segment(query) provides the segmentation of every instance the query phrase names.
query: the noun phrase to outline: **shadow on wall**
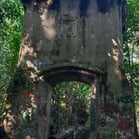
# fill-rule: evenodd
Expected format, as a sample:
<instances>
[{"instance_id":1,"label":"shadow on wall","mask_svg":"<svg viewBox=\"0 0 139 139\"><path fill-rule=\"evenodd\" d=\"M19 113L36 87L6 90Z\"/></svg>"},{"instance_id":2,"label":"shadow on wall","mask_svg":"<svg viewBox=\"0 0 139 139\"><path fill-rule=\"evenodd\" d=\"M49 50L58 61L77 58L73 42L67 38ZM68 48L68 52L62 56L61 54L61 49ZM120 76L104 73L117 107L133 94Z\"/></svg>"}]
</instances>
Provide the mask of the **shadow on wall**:
<instances>
[{"instance_id":1,"label":"shadow on wall","mask_svg":"<svg viewBox=\"0 0 139 139\"><path fill-rule=\"evenodd\" d=\"M54 10L59 11L60 7L60 0L53 0L52 4L49 6L49 10L50 9Z\"/></svg>"},{"instance_id":2,"label":"shadow on wall","mask_svg":"<svg viewBox=\"0 0 139 139\"><path fill-rule=\"evenodd\" d=\"M0 139L10 139L4 130L4 128L0 126Z\"/></svg>"},{"instance_id":3,"label":"shadow on wall","mask_svg":"<svg viewBox=\"0 0 139 139\"><path fill-rule=\"evenodd\" d=\"M90 0L80 0L79 6L80 16L82 16L86 15L87 11L88 8L90 4Z\"/></svg>"},{"instance_id":4,"label":"shadow on wall","mask_svg":"<svg viewBox=\"0 0 139 139\"><path fill-rule=\"evenodd\" d=\"M96 0L98 9L98 11L105 14L107 12L111 9L111 6L112 8L117 1L118 6L119 5L123 4L122 3L122 0Z\"/></svg>"}]
</instances>

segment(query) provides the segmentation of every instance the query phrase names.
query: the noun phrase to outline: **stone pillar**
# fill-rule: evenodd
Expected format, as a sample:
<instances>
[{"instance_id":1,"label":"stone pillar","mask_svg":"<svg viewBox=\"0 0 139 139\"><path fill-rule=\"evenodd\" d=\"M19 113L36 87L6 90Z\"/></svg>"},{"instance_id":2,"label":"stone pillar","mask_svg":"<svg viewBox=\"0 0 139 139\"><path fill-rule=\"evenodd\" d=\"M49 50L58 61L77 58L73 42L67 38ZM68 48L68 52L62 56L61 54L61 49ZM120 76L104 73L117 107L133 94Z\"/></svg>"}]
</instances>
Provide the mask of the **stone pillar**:
<instances>
[{"instance_id":1,"label":"stone pillar","mask_svg":"<svg viewBox=\"0 0 139 139\"><path fill-rule=\"evenodd\" d=\"M91 103L90 110L91 118L90 116L91 120L90 118L91 130L91 138L94 138L96 136L97 122L97 100L96 96L97 98L96 93L96 88L94 84L92 84L91 87Z\"/></svg>"},{"instance_id":2,"label":"stone pillar","mask_svg":"<svg viewBox=\"0 0 139 139\"><path fill-rule=\"evenodd\" d=\"M91 126L91 139L96 139L98 134L98 129L99 123L98 119L101 107L101 101L100 103L101 99L100 97L101 91L100 93L101 89L101 82L98 76L98 78L97 78L96 76L96 78L92 84L91 87L91 102L90 111L91 117L89 118L91 118L90 122Z\"/></svg>"},{"instance_id":3,"label":"stone pillar","mask_svg":"<svg viewBox=\"0 0 139 139\"><path fill-rule=\"evenodd\" d=\"M40 81L38 89L39 89L40 99L39 103L38 104L38 138L41 139L47 139L48 137L49 132L50 118L50 114L51 98L52 90L50 86L51 85L49 85L45 82Z\"/></svg>"}]
</instances>

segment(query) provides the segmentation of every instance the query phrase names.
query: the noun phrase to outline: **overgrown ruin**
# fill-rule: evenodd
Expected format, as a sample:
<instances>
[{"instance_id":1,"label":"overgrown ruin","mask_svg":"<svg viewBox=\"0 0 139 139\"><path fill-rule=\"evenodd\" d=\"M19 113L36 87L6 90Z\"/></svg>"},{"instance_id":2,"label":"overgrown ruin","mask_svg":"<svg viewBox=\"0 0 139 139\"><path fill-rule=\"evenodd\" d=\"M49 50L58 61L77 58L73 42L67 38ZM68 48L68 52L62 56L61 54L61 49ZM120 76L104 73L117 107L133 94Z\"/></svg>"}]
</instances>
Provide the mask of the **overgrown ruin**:
<instances>
[{"instance_id":1,"label":"overgrown ruin","mask_svg":"<svg viewBox=\"0 0 139 139\"><path fill-rule=\"evenodd\" d=\"M50 105L53 85L61 82L76 81L86 83L91 86L91 119L88 139L137 139L137 134L134 103L134 97L130 86L124 74L123 65L122 34L122 25L123 9L125 2L122 0L98 0L22 0L25 10L23 28L23 34L19 58L19 63L17 68L17 72L10 85L8 91L8 100L7 115L3 122L5 131L11 139L45 139L49 138L49 129L51 108ZM74 139L80 139L78 136ZM71 139L75 137L71 135ZM60 139L64 139L62 136Z\"/></svg>"}]
</instances>

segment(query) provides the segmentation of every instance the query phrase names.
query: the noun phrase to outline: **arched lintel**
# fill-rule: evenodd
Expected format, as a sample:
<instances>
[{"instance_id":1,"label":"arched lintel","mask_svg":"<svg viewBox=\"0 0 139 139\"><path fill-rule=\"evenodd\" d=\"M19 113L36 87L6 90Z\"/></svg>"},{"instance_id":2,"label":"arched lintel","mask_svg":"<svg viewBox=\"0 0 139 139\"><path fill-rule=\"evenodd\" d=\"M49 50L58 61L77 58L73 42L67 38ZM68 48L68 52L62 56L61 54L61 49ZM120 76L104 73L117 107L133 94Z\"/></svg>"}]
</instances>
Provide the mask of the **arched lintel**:
<instances>
[{"instance_id":1,"label":"arched lintel","mask_svg":"<svg viewBox=\"0 0 139 139\"><path fill-rule=\"evenodd\" d=\"M97 78L103 75L104 73L101 72L97 70L94 70L80 67L68 66L65 66L61 67L57 67L53 68L43 71L38 75L41 76L42 76L44 80L50 84L50 85L54 85L58 83L64 82L75 81L82 82L88 84L92 84L96 78Z\"/></svg>"}]
</instances>

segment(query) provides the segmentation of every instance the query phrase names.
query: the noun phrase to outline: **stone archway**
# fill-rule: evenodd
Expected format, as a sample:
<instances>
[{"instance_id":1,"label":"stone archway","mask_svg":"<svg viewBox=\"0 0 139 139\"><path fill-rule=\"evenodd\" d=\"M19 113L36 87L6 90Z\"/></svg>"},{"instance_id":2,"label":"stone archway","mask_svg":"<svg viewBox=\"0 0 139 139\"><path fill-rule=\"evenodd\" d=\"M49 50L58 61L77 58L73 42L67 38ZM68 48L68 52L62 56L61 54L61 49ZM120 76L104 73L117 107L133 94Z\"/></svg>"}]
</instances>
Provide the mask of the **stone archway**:
<instances>
[{"instance_id":1,"label":"stone archway","mask_svg":"<svg viewBox=\"0 0 139 139\"><path fill-rule=\"evenodd\" d=\"M75 81L81 82L89 84L92 84L96 78L100 78L100 76L104 76L104 73L101 71L93 70L85 68L72 66L64 66L62 67L58 67L54 68L44 71L43 71L38 75L41 76L42 76L45 81L52 85L53 85L60 82Z\"/></svg>"},{"instance_id":2,"label":"stone archway","mask_svg":"<svg viewBox=\"0 0 139 139\"><path fill-rule=\"evenodd\" d=\"M46 71L44 71L38 76L41 76L46 82L52 86L54 86L58 83L64 82L75 81L84 83L89 84L91 89L90 96L90 129L87 130L89 136L86 136L86 138L92 137L96 135L96 131L98 124L98 119L100 111L100 107L103 107L105 103L105 98L102 98L102 92L104 88L103 87L105 86L103 81L104 81L105 74L103 72L90 70L90 69L83 68L71 66L62 66L64 67L54 68L50 69ZM81 133L79 133L79 135L76 134L75 137L77 138L81 138L79 137ZM63 136L64 138L65 134L63 134ZM70 134L67 136L71 136ZM101 97L102 101L100 99ZM81 135L84 136L84 135L85 134ZM83 131L79 131L81 132ZM73 133L72 131L71 133Z\"/></svg>"}]
</instances>

